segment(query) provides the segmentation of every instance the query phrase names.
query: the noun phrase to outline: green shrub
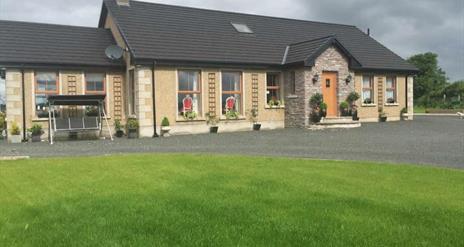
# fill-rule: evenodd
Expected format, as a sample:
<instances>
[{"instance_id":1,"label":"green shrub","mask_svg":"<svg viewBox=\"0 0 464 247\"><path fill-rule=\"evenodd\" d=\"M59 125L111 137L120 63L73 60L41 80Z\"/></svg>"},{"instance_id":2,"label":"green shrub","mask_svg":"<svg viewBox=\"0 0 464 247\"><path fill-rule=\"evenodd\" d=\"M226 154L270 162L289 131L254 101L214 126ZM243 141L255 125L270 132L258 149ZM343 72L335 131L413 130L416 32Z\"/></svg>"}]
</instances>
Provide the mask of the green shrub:
<instances>
[{"instance_id":1,"label":"green shrub","mask_svg":"<svg viewBox=\"0 0 464 247\"><path fill-rule=\"evenodd\" d=\"M0 113L0 131L4 129L5 127L5 120L6 116L5 113L1 112Z\"/></svg>"},{"instance_id":2,"label":"green shrub","mask_svg":"<svg viewBox=\"0 0 464 247\"><path fill-rule=\"evenodd\" d=\"M215 114L207 113L206 112L206 117L207 123L208 125L215 126L219 123L219 119Z\"/></svg>"},{"instance_id":3,"label":"green shrub","mask_svg":"<svg viewBox=\"0 0 464 247\"><path fill-rule=\"evenodd\" d=\"M120 131L125 127L121 124L120 120L115 120L115 127L116 131Z\"/></svg>"},{"instance_id":4,"label":"green shrub","mask_svg":"<svg viewBox=\"0 0 464 247\"><path fill-rule=\"evenodd\" d=\"M349 104L345 101L344 101L340 103L340 109L343 110L347 110L349 108Z\"/></svg>"},{"instance_id":5,"label":"green shrub","mask_svg":"<svg viewBox=\"0 0 464 247\"><path fill-rule=\"evenodd\" d=\"M139 127L139 123L137 119L132 119L134 118L130 119L127 122L127 128L130 129L138 129Z\"/></svg>"},{"instance_id":6,"label":"green shrub","mask_svg":"<svg viewBox=\"0 0 464 247\"><path fill-rule=\"evenodd\" d=\"M162 127L166 127L170 126L170 123L167 117L164 117L162 120L161 125Z\"/></svg>"},{"instance_id":7,"label":"green shrub","mask_svg":"<svg viewBox=\"0 0 464 247\"><path fill-rule=\"evenodd\" d=\"M319 93L315 93L310 99L310 102L309 103L311 108L315 109L316 108L320 107L320 106L323 102L323 95Z\"/></svg>"},{"instance_id":8,"label":"green shrub","mask_svg":"<svg viewBox=\"0 0 464 247\"><path fill-rule=\"evenodd\" d=\"M197 118L197 113L193 111L189 112L184 112L183 117L184 115L184 119L189 120L193 120Z\"/></svg>"},{"instance_id":9,"label":"green shrub","mask_svg":"<svg viewBox=\"0 0 464 247\"><path fill-rule=\"evenodd\" d=\"M12 126L10 131L11 135L19 135L21 134L21 130L17 123L15 121L14 123L13 121Z\"/></svg>"},{"instance_id":10,"label":"green shrub","mask_svg":"<svg viewBox=\"0 0 464 247\"><path fill-rule=\"evenodd\" d=\"M360 97L360 95L356 92L351 92L348 96L346 100L348 103L352 104L357 101Z\"/></svg>"},{"instance_id":11,"label":"green shrub","mask_svg":"<svg viewBox=\"0 0 464 247\"><path fill-rule=\"evenodd\" d=\"M320 109L321 111L326 110L327 110L327 106L328 107L326 103L325 104L324 102L320 104Z\"/></svg>"},{"instance_id":12,"label":"green shrub","mask_svg":"<svg viewBox=\"0 0 464 247\"><path fill-rule=\"evenodd\" d=\"M28 128L29 133L30 131L32 135L42 135L43 133L42 126L39 124L34 124L29 130Z\"/></svg>"},{"instance_id":13,"label":"green shrub","mask_svg":"<svg viewBox=\"0 0 464 247\"><path fill-rule=\"evenodd\" d=\"M226 118L229 119L238 119L239 115L239 113L238 112L234 110L229 110L231 111L227 111L226 114Z\"/></svg>"}]
</instances>

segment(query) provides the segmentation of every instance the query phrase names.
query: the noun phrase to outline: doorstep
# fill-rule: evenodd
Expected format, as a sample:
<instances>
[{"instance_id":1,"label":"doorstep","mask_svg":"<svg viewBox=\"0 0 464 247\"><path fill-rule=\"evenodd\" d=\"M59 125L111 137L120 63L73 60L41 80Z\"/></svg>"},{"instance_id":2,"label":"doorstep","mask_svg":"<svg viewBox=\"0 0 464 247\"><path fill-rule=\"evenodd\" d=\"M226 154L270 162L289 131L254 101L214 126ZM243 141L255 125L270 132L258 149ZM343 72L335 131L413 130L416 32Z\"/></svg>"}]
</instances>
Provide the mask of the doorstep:
<instances>
[{"instance_id":1,"label":"doorstep","mask_svg":"<svg viewBox=\"0 0 464 247\"><path fill-rule=\"evenodd\" d=\"M359 121L355 121L350 117L337 117L333 118L326 118L322 119L320 123L314 124L309 125L308 128L313 130L330 129L342 129L357 128L361 127L361 122Z\"/></svg>"}]
</instances>

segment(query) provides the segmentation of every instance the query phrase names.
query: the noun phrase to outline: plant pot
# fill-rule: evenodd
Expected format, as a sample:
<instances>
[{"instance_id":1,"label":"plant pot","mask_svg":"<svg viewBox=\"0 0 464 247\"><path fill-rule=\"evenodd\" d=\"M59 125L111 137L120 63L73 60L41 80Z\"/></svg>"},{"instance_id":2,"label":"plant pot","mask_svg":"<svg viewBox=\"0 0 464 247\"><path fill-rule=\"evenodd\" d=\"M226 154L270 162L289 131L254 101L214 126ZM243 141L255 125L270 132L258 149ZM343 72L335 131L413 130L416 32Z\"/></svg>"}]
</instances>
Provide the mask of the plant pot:
<instances>
[{"instance_id":1,"label":"plant pot","mask_svg":"<svg viewBox=\"0 0 464 247\"><path fill-rule=\"evenodd\" d=\"M261 124L253 124L253 130L255 131L259 131L261 127Z\"/></svg>"},{"instance_id":2,"label":"plant pot","mask_svg":"<svg viewBox=\"0 0 464 247\"><path fill-rule=\"evenodd\" d=\"M210 133L217 134L218 132L218 128L220 127L216 126L211 126L210 129Z\"/></svg>"},{"instance_id":3,"label":"plant pot","mask_svg":"<svg viewBox=\"0 0 464 247\"><path fill-rule=\"evenodd\" d=\"M326 110L322 110L320 114L322 116L320 117L326 118L327 116L327 111Z\"/></svg>"},{"instance_id":4,"label":"plant pot","mask_svg":"<svg viewBox=\"0 0 464 247\"><path fill-rule=\"evenodd\" d=\"M32 134L31 136L32 142L41 142L41 138L42 134Z\"/></svg>"},{"instance_id":5,"label":"plant pot","mask_svg":"<svg viewBox=\"0 0 464 247\"><path fill-rule=\"evenodd\" d=\"M385 116L383 117L379 117L380 122L386 122L387 121L387 117Z\"/></svg>"},{"instance_id":6,"label":"plant pot","mask_svg":"<svg viewBox=\"0 0 464 247\"><path fill-rule=\"evenodd\" d=\"M138 138L138 130L136 129L128 129L128 138L130 139L134 139Z\"/></svg>"},{"instance_id":7,"label":"plant pot","mask_svg":"<svg viewBox=\"0 0 464 247\"><path fill-rule=\"evenodd\" d=\"M320 114L317 112L312 112L310 116L311 122L315 123L319 123L320 122L322 117L321 114Z\"/></svg>"},{"instance_id":8,"label":"plant pot","mask_svg":"<svg viewBox=\"0 0 464 247\"><path fill-rule=\"evenodd\" d=\"M352 120L355 121L359 121L358 112L357 111L353 111L352 114Z\"/></svg>"},{"instance_id":9,"label":"plant pot","mask_svg":"<svg viewBox=\"0 0 464 247\"><path fill-rule=\"evenodd\" d=\"M8 137L8 141L13 144L18 144L22 142L22 136L20 135L9 135Z\"/></svg>"},{"instance_id":10,"label":"plant pot","mask_svg":"<svg viewBox=\"0 0 464 247\"><path fill-rule=\"evenodd\" d=\"M169 137L170 135L169 133L171 129L170 127L164 126L165 127L161 127L161 136L164 137Z\"/></svg>"},{"instance_id":11,"label":"plant pot","mask_svg":"<svg viewBox=\"0 0 464 247\"><path fill-rule=\"evenodd\" d=\"M120 138L124 136L124 131L122 130L117 130L115 134L116 137Z\"/></svg>"}]
</instances>

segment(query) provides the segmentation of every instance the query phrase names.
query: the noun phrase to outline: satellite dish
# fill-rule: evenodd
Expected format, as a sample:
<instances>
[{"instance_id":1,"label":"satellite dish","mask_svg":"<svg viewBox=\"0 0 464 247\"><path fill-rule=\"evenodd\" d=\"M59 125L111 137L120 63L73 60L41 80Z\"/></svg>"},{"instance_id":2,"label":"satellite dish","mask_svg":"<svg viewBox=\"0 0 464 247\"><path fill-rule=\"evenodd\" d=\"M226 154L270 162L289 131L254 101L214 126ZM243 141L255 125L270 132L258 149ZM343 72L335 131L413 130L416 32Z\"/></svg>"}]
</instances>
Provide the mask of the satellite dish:
<instances>
[{"instance_id":1,"label":"satellite dish","mask_svg":"<svg viewBox=\"0 0 464 247\"><path fill-rule=\"evenodd\" d=\"M110 59L113 60L117 60L121 58L123 56L124 50L120 47L116 45L112 45L108 47L107 47L105 51L106 56Z\"/></svg>"}]
</instances>

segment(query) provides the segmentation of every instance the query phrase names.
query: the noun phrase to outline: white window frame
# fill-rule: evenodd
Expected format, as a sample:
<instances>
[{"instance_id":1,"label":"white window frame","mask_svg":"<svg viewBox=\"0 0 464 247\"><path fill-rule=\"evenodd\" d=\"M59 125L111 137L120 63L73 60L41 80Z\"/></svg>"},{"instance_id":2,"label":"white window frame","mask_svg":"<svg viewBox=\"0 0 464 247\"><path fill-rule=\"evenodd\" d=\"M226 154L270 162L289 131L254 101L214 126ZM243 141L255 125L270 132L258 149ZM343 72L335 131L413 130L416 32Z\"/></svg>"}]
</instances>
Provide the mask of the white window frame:
<instances>
[{"instance_id":1,"label":"white window frame","mask_svg":"<svg viewBox=\"0 0 464 247\"><path fill-rule=\"evenodd\" d=\"M395 75L389 75L391 76L386 76L385 80L384 93L385 97L384 102L385 105L390 106L395 106L399 105L398 100L398 77ZM395 85L394 89L395 101L394 103L388 103L387 100L388 100L387 95L387 82L388 78L392 78Z\"/></svg>"},{"instance_id":2,"label":"white window frame","mask_svg":"<svg viewBox=\"0 0 464 247\"><path fill-rule=\"evenodd\" d=\"M361 84L361 92L362 106L374 106L376 105L375 90L375 77L374 75L366 74L367 75L362 75ZM365 102L364 93L365 88L364 87L364 77L368 77L370 78L371 90L371 103L363 103Z\"/></svg>"},{"instance_id":3,"label":"white window frame","mask_svg":"<svg viewBox=\"0 0 464 247\"><path fill-rule=\"evenodd\" d=\"M264 99L266 108L285 108L285 101L284 92L285 94L284 87L284 81L283 72L279 71L267 71L265 74ZM268 74L278 74L280 86L279 84L280 98L281 99L277 99L281 102L281 105L279 106L275 106L271 107L268 103L267 98L268 86L267 84Z\"/></svg>"},{"instance_id":4,"label":"white window frame","mask_svg":"<svg viewBox=\"0 0 464 247\"><path fill-rule=\"evenodd\" d=\"M223 92L222 87L222 81L223 73L228 73L233 72L240 73L241 75L241 107L242 112L240 112L239 118L243 118L247 109L246 108L245 101L246 103L246 96L245 98L246 92L245 87L246 83L245 74L244 70L236 69L238 70L230 69L232 70L228 70L224 69L226 70L221 70L219 74L219 95L220 109L219 107L220 115L220 119L226 119L225 116L222 111L225 102L222 101L222 96Z\"/></svg>"},{"instance_id":5,"label":"white window frame","mask_svg":"<svg viewBox=\"0 0 464 247\"><path fill-rule=\"evenodd\" d=\"M199 74L199 84L200 94L201 114L198 114L196 120L202 120L204 119L205 109L205 98L204 96L207 90L204 90L204 85L205 85L203 72L202 69L198 68L176 68L175 72L175 76L176 84L175 82L176 102L176 121L196 121L194 120L186 120L180 117L179 112L178 106L179 94L179 72L182 71L197 71Z\"/></svg>"}]
</instances>

